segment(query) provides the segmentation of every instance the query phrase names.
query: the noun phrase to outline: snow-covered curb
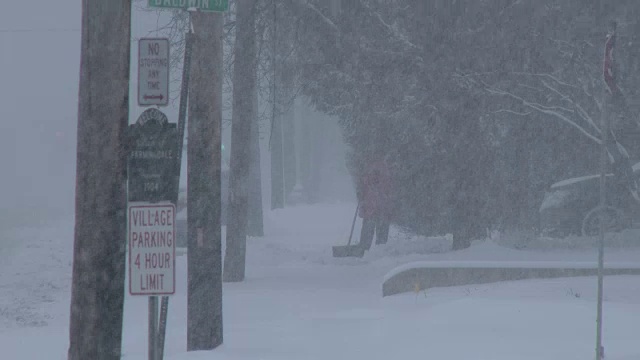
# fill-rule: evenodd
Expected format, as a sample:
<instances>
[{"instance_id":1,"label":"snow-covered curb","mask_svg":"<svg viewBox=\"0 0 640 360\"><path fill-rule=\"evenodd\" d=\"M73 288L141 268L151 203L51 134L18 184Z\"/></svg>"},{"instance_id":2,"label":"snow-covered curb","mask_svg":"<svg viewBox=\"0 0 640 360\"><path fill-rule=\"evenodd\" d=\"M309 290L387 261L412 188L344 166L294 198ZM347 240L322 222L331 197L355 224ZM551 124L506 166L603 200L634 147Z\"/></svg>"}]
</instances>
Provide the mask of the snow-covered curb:
<instances>
[{"instance_id":1,"label":"snow-covered curb","mask_svg":"<svg viewBox=\"0 0 640 360\"><path fill-rule=\"evenodd\" d=\"M388 272L383 279L384 282L397 275L408 270L424 268L488 268L511 269L542 269L546 268L553 269L597 269L598 265L597 262L579 262L549 261L418 261L405 264L397 267ZM636 269L640 270L640 263L623 262L605 263L604 266L608 269Z\"/></svg>"},{"instance_id":2,"label":"snow-covered curb","mask_svg":"<svg viewBox=\"0 0 640 360\"><path fill-rule=\"evenodd\" d=\"M397 267L385 275L382 285L382 295L386 296L435 287L455 286L519 280L584 276L593 276L597 274L597 263L593 262L536 261L434 261L430 262L415 262ZM620 275L625 274L640 275L640 263L620 263L605 264L604 275Z\"/></svg>"}]
</instances>

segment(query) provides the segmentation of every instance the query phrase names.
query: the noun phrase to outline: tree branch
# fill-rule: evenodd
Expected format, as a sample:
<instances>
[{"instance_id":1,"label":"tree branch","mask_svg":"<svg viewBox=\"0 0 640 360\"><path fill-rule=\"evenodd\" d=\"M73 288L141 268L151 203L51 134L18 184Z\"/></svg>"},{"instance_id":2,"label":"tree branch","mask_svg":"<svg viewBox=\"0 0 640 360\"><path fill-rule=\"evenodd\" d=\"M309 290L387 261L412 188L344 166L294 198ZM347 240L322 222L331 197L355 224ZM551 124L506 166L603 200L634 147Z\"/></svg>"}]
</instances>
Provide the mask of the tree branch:
<instances>
[{"instance_id":1,"label":"tree branch","mask_svg":"<svg viewBox=\"0 0 640 360\"><path fill-rule=\"evenodd\" d=\"M492 87L485 83L483 83L487 92L496 95L506 96L518 101L525 106L542 113L555 117L578 130L581 133L598 144L601 144L601 140L587 131L587 130L557 110L557 107L548 107L537 103L531 102L521 97L509 92L496 88Z\"/></svg>"}]
</instances>

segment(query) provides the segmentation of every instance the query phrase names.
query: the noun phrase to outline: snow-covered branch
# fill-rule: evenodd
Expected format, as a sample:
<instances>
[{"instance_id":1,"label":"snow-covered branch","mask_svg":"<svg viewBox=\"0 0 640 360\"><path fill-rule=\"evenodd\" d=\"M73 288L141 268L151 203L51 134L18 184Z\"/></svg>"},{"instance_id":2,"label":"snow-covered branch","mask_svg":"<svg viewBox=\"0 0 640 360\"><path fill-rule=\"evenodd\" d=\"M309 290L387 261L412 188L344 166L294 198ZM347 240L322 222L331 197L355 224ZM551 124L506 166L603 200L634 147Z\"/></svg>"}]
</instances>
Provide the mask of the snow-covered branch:
<instances>
[{"instance_id":1,"label":"snow-covered branch","mask_svg":"<svg viewBox=\"0 0 640 360\"><path fill-rule=\"evenodd\" d=\"M333 30L336 32L340 33L340 28L328 17L314 5L310 2L306 0L299 0L298 2L314 12L315 14L319 16L319 18Z\"/></svg>"},{"instance_id":2,"label":"snow-covered branch","mask_svg":"<svg viewBox=\"0 0 640 360\"><path fill-rule=\"evenodd\" d=\"M387 31L392 37L399 41L404 45L415 50L421 50L423 48L411 42L398 28L396 22L392 25L385 21L380 13L372 9L371 8L368 3L364 2L363 4Z\"/></svg>"},{"instance_id":3,"label":"snow-covered branch","mask_svg":"<svg viewBox=\"0 0 640 360\"><path fill-rule=\"evenodd\" d=\"M600 129L591 117L581 106L571 99L571 97L567 95L562 93L556 88L550 85L550 84L543 80L542 83L544 87L557 94L561 97L561 100L568 102L576 108L576 113L589 124L590 124L597 133L600 134L602 133Z\"/></svg>"},{"instance_id":4,"label":"snow-covered branch","mask_svg":"<svg viewBox=\"0 0 640 360\"><path fill-rule=\"evenodd\" d=\"M531 114L531 112L530 111L526 112L518 112L513 110L507 109L502 109L498 110L492 112L495 114L502 113L506 113L519 116L527 116Z\"/></svg>"},{"instance_id":5,"label":"snow-covered branch","mask_svg":"<svg viewBox=\"0 0 640 360\"><path fill-rule=\"evenodd\" d=\"M552 116L573 127L581 133L598 144L601 144L601 140L589 132L575 121L571 119L557 109L559 107L550 107L537 103L529 101L520 96L514 94L491 86L485 83L482 83L490 94L504 96L511 98L519 102L523 105L544 114ZM572 110L564 109L572 112Z\"/></svg>"}]
</instances>

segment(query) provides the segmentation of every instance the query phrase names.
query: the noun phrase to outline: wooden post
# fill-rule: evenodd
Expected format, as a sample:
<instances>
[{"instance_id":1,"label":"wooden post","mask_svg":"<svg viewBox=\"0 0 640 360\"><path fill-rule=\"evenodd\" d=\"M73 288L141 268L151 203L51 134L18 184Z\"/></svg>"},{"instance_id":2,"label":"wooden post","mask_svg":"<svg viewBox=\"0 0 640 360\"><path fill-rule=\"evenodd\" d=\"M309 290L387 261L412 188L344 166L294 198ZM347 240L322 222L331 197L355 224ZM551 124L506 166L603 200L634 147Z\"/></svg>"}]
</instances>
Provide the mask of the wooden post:
<instances>
[{"instance_id":1,"label":"wooden post","mask_svg":"<svg viewBox=\"0 0 640 360\"><path fill-rule=\"evenodd\" d=\"M68 354L68 360L101 359L120 360L121 348L124 293L126 234L126 167L127 151L125 143L129 109L129 75L131 0L83 0L78 120L74 250L70 323L70 342Z\"/></svg>"},{"instance_id":2,"label":"wooden post","mask_svg":"<svg viewBox=\"0 0 640 360\"><path fill-rule=\"evenodd\" d=\"M223 343L222 300L221 219L221 132L222 108L223 58L222 39L224 35L223 28L223 15L219 13L196 12L192 14L194 30L194 45L190 79L188 135L188 195L188 298L187 351L212 350Z\"/></svg>"}]
</instances>

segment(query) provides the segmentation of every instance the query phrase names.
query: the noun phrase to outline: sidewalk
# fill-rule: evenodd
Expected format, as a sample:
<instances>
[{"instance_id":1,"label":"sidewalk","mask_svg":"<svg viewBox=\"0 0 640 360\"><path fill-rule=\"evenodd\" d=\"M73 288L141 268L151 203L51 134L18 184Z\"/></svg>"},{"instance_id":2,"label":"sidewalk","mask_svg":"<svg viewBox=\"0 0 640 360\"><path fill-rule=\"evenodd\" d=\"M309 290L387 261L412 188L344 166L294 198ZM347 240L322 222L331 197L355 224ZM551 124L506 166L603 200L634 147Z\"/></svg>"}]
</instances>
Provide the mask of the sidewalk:
<instances>
[{"instance_id":1,"label":"sidewalk","mask_svg":"<svg viewBox=\"0 0 640 360\"><path fill-rule=\"evenodd\" d=\"M596 282L594 277L568 279L532 280L422 290L383 298L380 292L384 275L398 266L415 261L594 261L596 249L580 246L556 250L546 247L525 251L500 246L491 241L476 242L470 249L449 253L450 240L446 238L426 238L410 236L394 230L388 245L375 247L361 259L333 259L330 246L346 243L354 207L351 203L291 208L267 213L265 237L248 239L247 277L244 282L224 285L224 345L211 352L186 353L186 296L187 254L177 257L177 289L170 301L165 359L182 360L213 359L237 360L364 359L416 358L509 360L514 359L591 359L594 345ZM10 256L0 255L0 349L10 359L67 359L73 222L69 221L50 226L12 231L10 235L17 246ZM640 283L637 276L613 276L605 279L605 343L608 360L627 360L640 358L637 336L640 331ZM123 360L147 360L147 298L127 296L125 302ZM639 261L640 252L638 248L608 249L607 261Z\"/></svg>"}]
</instances>

